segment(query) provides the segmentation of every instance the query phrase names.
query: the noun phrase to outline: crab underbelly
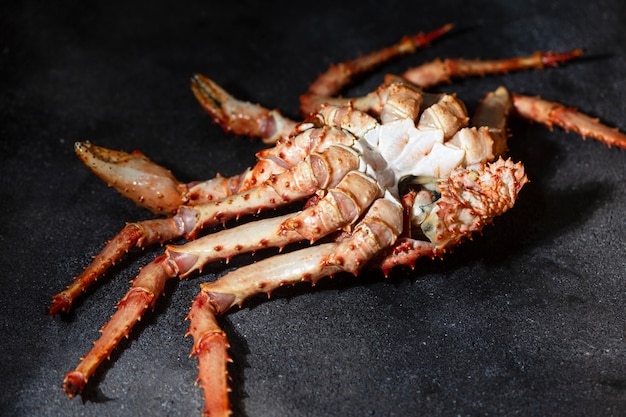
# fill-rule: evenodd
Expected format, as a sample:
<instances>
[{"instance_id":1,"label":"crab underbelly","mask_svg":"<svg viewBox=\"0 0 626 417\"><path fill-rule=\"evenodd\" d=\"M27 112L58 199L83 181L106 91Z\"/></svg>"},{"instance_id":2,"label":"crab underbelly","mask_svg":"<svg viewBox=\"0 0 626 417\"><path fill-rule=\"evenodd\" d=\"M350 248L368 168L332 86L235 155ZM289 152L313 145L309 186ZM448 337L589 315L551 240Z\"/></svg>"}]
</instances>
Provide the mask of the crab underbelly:
<instances>
[{"instance_id":1,"label":"crab underbelly","mask_svg":"<svg viewBox=\"0 0 626 417\"><path fill-rule=\"evenodd\" d=\"M375 178L383 190L391 192L398 199L398 183L407 176L435 178L447 178L454 169L464 164L466 154L465 150L450 143L444 142L444 130L431 128L425 129L417 129L411 119L405 119L399 121L378 125L356 141L353 147L360 152L362 161L360 170Z\"/></svg>"}]
</instances>

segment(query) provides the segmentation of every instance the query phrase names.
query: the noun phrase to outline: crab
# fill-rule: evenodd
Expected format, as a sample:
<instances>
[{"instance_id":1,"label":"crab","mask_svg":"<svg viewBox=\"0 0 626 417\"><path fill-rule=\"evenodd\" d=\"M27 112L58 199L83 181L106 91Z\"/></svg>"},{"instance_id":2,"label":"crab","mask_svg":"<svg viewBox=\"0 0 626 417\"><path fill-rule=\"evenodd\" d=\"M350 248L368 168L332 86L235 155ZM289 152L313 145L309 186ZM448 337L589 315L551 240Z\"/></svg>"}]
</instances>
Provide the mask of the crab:
<instances>
[{"instance_id":1,"label":"crab","mask_svg":"<svg viewBox=\"0 0 626 417\"><path fill-rule=\"evenodd\" d=\"M153 308L168 279L198 275L206 264L271 247L285 251L231 271L214 281L202 283L188 315L194 354L199 362L198 380L204 392L204 415L222 416L231 414L227 371L229 343L216 318L254 296L303 281L314 284L322 278L341 273L357 274L365 268L379 268L386 277L395 266L414 267L417 258L438 258L512 208L527 179L523 164L504 158L507 148L506 121L510 113L551 128L555 125L616 147L626 148L626 135L573 109L535 97L512 94L504 86L486 95L470 119L463 103L455 95L426 93L427 88L454 78L552 66L577 58L582 51L535 53L529 56L495 61L451 59L434 61L409 70L400 76L389 75L375 91L356 99L336 96L355 77L387 61L427 45L452 29L450 24L428 33L405 38L392 46L330 68L318 78L301 98L302 122L293 121L277 111L236 99L207 77L195 74L190 83L197 100L226 131L260 138L271 147L257 153L257 164L238 175L185 184L138 152L113 151L82 141L74 146L79 158L96 174L122 194L161 217L126 225L67 289L55 295L49 310L52 315L68 311L76 297L133 247L145 247L183 238L188 242L168 245L163 253L142 269L95 343L74 371L67 374L63 386L69 397L79 394L92 374L148 309ZM277 214L238 224L235 219L286 206L288 214Z\"/></svg>"}]
</instances>

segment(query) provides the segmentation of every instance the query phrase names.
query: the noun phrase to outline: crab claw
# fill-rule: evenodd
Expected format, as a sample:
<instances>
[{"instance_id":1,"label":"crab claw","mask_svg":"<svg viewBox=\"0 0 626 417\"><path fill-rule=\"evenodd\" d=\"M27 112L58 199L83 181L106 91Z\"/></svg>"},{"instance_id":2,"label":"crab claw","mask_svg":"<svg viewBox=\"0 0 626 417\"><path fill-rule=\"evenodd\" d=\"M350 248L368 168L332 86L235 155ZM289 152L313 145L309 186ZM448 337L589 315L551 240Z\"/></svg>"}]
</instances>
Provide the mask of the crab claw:
<instances>
[{"instance_id":1,"label":"crab claw","mask_svg":"<svg viewBox=\"0 0 626 417\"><path fill-rule=\"evenodd\" d=\"M154 163L138 151L128 153L121 151L116 151L96 146L88 142L76 142L75 151L79 158L99 177L113 187L124 196L130 199L140 206L148 209L157 214L173 214L183 202L183 196L186 186L177 180L170 171Z\"/></svg>"},{"instance_id":2,"label":"crab claw","mask_svg":"<svg viewBox=\"0 0 626 417\"><path fill-rule=\"evenodd\" d=\"M280 138L287 138L297 123L284 116L278 110L271 110L254 103L237 100L212 80L200 74L195 74L191 79L191 88L196 98L202 106L224 130L235 134L261 138L265 144L273 144Z\"/></svg>"}]
</instances>

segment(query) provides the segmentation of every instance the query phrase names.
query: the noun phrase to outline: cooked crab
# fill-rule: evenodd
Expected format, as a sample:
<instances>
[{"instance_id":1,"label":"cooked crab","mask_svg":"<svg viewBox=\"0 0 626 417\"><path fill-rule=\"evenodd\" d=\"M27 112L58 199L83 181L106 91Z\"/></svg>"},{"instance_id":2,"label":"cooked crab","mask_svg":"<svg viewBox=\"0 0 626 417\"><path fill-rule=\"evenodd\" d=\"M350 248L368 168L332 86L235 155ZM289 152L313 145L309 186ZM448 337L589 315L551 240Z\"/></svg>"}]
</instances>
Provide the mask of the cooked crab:
<instances>
[{"instance_id":1,"label":"cooked crab","mask_svg":"<svg viewBox=\"0 0 626 417\"><path fill-rule=\"evenodd\" d=\"M199 362L199 381L204 391L206 416L230 415L227 364L229 360L227 337L215 318L260 292L268 294L278 287L304 281L314 282L341 272L357 274L364 268L379 268L386 274L397 265L413 266L418 257L438 257L512 207L527 179L523 165L501 157L506 153L506 120L510 113L550 127L556 125L619 147L626 147L626 135L572 109L534 97L511 94L502 87L487 95L470 119L464 105L455 95L426 93L423 89L455 77L552 66L581 55L579 50L563 53L536 53L530 56L499 61L438 60L410 70L401 76L388 76L380 87L366 96L349 99L333 97L355 76L397 56L413 51L449 31L448 25L428 34L405 38L396 45L331 68L311 85L301 101L305 120L297 123L272 110L235 99L209 79L198 74L192 78L192 89L202 106L229 132L260 137L273 146L258 153L256 165L238 175L185 184L138 152L126 153L101 148L86 142L76 144L75 151L87 166L125 196L164 218L127 224L66 290L54 296L50 314L67 311L76 297L130 249L185 238L189 243L167 246L164 253L142 269L98 339L74 371L68 373L63 386L70 397L80 392L96 369L156 301L169 278L190 276L211 262L271 247L282 249L295 242L309 241L312 245L289 250L232 271L213 282L203 283L189 314L193 351ZM285 205L293 211L216 231L210 228L236 218Z\"/></svg>"}]
</instances>

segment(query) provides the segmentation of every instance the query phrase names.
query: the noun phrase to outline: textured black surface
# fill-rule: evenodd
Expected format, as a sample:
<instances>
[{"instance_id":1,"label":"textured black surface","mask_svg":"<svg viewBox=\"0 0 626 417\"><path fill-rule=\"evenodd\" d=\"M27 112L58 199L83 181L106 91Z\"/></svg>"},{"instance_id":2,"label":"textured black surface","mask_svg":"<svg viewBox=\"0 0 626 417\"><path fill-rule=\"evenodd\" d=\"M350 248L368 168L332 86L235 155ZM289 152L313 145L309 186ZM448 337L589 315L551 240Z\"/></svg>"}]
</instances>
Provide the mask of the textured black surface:
<instances>
[{"instance_id":1,"label":"textured black surface","mask_svg":"<svg viewBox=\"0 0 626 417\"><path fill-rule=\"evenodd\" d=\"M89 348L138 269L159 251L133 254L98 283L67 317L46 316L50 296L68 283L124 222L149 218L149 214L124 200L83 167L73 154L72 142L85 139L113 149L140 150L184 180L210 178L218 172L231 175L250 165L261 143L224 134L199 107L187 87L190 74L201 71L238 96L296 116L298 97L327 65L388 45L403 36L455 22L457 31L424 51L388 65L349 92L357 94L376 86L385 72L397 72L436 56L497 58L543 50L586 49L586 58L561 68L462 81L442 89L458 92L471 108L486 90L502 84L520 93L537 94L572 105L626 130L624 1L506 2L363 2L351 7L334 2L278 3L188 1L184 2L4 2L0 8L0 243L0 415L18 416L200 415L201 391L193 386L197 362L188 356L192 341L182 338L188 327L183 320L200 281L212 279L249 258L213 266L199 279L171 284L164 298L92 379L84 395L68 401L60 386L64 375ZM626 153L568 134L516 121L512 123L511 157L525 162L532 182L523 191L516 207L479 236L443 260L419 262L415 271L397 270L386 280L374 272L355 278L345 276L283 292L268 302L256 300L221 320L232 344L233 404L238 416L625 415L626 403L626 353L624 317L626 310Z\"/></svg>"}]
</instances>

